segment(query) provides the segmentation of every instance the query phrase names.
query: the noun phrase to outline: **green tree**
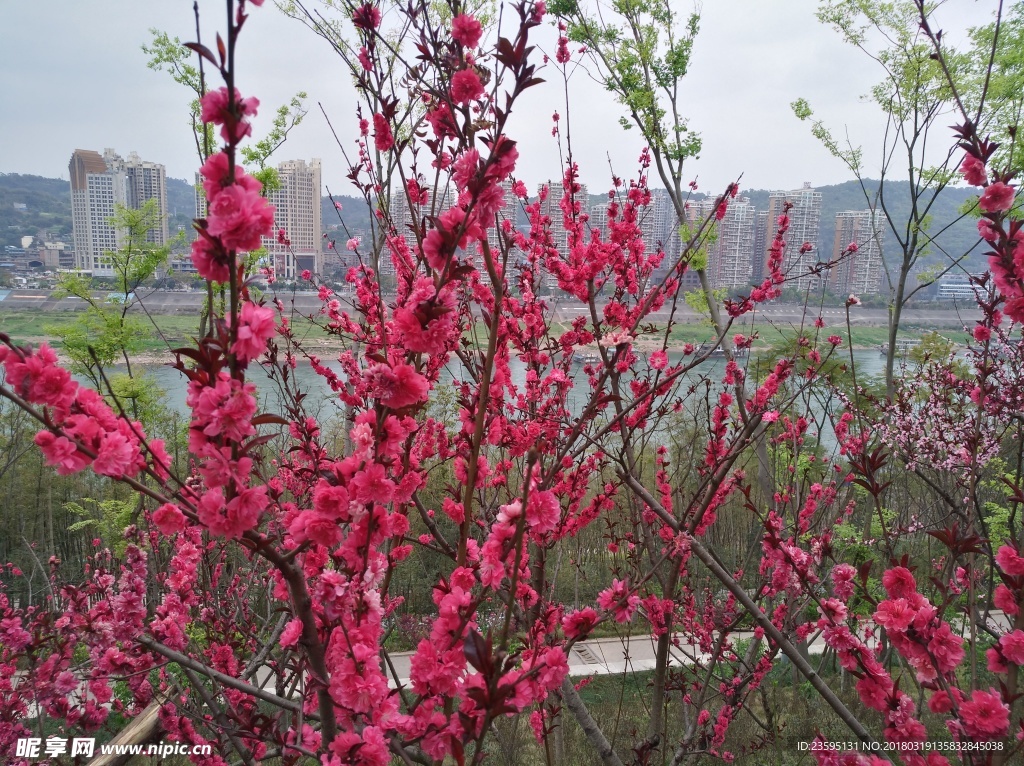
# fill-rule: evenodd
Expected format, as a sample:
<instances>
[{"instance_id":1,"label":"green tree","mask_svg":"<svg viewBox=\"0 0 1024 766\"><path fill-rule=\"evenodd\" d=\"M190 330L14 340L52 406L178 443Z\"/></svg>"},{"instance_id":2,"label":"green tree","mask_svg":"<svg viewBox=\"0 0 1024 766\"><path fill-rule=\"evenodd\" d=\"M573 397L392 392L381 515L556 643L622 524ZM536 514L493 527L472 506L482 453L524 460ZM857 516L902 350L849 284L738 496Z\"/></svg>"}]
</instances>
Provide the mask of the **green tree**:
<instances>
[{"instance_id":1,"label":"green tree","mask_svg":"<svg viewBox=\"0 0 1024 766\"><path fill-rule=\"evenodd\" d=\"M976 110L974 117L980 128L979 132L992 134L1000 144L991 164L1019 175L1024 169L1024 161L1017 147L1016 134L1024 114L1024 2L1018 0L1007 11L1005 16L970 30L971 49L966 68L966 85L967 97Z\"/></svg>"},{"instance_id":2,"label":"green tree","mask_svg":"<svg viewBox=\"0 0 1024 766\"><path fill-rule=\"evenodd\" d=\"M201 165L211 152L215 142L214 125L202 123L200 99L206 91L204 74L201 61L198 66L191 64L193 54L191 50L185 47L177 37L172 38L165 32L152 28L150 32L153 38L149 44L141 46L143 52L150 57L147 66L154 71L167 71L176 82L188 88L194 96L189 104L189 117L199 159Z\"/></svg>"},{"instance_id":3,"label":"green tree","mask_svg":"<svg viewBox=\"0 0 1024 766\"><path fill-rule=\"evenodd\" d=\"M887 118L878 166L868 167L862 148L849 141L843 142L820 120L814 120L811 105L802 98L791 104L797 118L811 122L811 132L837 158L844 162L860 183L868 207L884 220L894 245L883 262L889 289L889 340L885 371L887 394L893 396L897 337L904 308L915 295L951 270L959 268L969 253L944 251L934 240L954 222L934 222L932 213L941 193L955 178L954 148L936 157L932 144L947 146L946 136L956 98L920 24L920 11L915 0L827 0L819 5L818 20L836 30L845 42L857 48L881 67L884 76L867 96ZM898 213L907 208L904 200L896 200L891 181L901 178L909 183L909 213ZM946 65L958 72L965 67L965 57L951 51ZM929 264L925 260L936 251L945 257L941 263ZM878 184L869 189L868 174L878 173Z\"/></svg>"},{"instance_id":4,"label":"green tree","mask_svg":"<svg viewBox=\"0 0 1024 766\"><path fill-rule=\"evenodd\" d=\"M118 250L104 253L112 271L112 282L107 282L107 293L96 295L93 280L82 274L61 274L57 294L64 296L74 296L85 302L86 308L80 320L68 328L57 331L63 351L70 358L74 371L87 377L99 389L103 385L103 368L123 361L129 377L133 374L132 357L144 348L146 343L152 336L152 324L138 315L141 304L137 291L153 278L157 270L166 263L176 240L161 246L148 241L148 234L160 225L158 206L154 200L149 200L140 208L134 209L118 206L111 223L118 232L121 245Z\"/></svg>"}]
</instances>

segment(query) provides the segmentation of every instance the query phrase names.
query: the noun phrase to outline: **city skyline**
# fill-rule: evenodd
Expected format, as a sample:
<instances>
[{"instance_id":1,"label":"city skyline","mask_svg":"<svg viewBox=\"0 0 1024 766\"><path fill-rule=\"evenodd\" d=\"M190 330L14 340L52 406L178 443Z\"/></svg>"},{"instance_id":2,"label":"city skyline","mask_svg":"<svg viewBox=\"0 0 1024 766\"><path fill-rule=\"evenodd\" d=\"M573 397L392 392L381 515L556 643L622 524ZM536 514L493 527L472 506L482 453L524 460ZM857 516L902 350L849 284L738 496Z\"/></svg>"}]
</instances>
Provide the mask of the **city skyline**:
<instances>
[{"instance_id":1,"label":"city skyline","mask_svg":"<svg viewBox=\"0 0 1024 766\"><path fill-rule=\"evenodd\" d=\"M704 8L691 69L682 94L692 127L705 137L701 160L688 164L687 173L712 195L739 177L743 189L794 188L809 178L817 187L850 179L850 172L811 137L808 125L793 118L789 103L803 96L837 133L865 145L868 173L884 125L876 108L859 100L880 77L869 61L814 18L815 2L768 3L751 0L723 0ZM139 46L150 41L150 26L187 40L194 38L194 21L188 7L146 7L123 0L96 0L89 8L53 13L43 4L5 4L0 13L0 96L13 107L0 116L0 129L8 139L0 149L0 171L63 177L64 159L74 148L65 121L53 119L52 110L33 108L40 92L74 116L80 144L135 146L143 156L161 157L171 178L191 178L197 166L187 112L189 93L163 73L149 71ZM357 129L351 116L355 96L330 48L301 25L271 12L255 18L244 29L250 43L240 51L241 89L261 99L261 115L255 120L255 136L265 134L274 109L300 90L309 91L309 115L288 140L289 155L324 157L325 185L338 195L350 192L343 160L317 104L322 103L347 150L352 148ZM621 109L586 72L586 64L575 68L570 82L574 103L562 124L574 125L573 144L584 182L597 191L610 187L609 161L618 175L633 177L642 142L636 132L617 127ZM552 111L566 112L557 86L532 89L521 110L514 113L510 133L525 147L517 174L530 186L556 173L560 154L550 134ZM984 22L990 4L954 0L940 10L954 40L966 25ZM553 52L553 30L546 25L535 33L541 51ZM263 51L283 48L302 49L301 58L264 56ZM541 74L551 82L561 77L551 64ZM207 13L203 29L219 20L219 14ZM111 45L96 46L96 39L115 40ZM761 75L769 63L772 77ZM44 36L48 46L33 42Z\"/></svg>"},{"instance_id":2,"label":"city skyline","mask_svg":"<svg viewBox=\"0 0 1024 766\"><path fill-rule=\"evenodd\" d=\"M723 217L716 221L707 245L707 271L711 288L738 289L759 281L766 255L763 243L769 241L786 202L790 202L790 229L783 267L797 289L816 287L821 279L828 279L829 288L866 294L879 292L883 237L877 217L870 210L839 212L835 218L834 242L830 249L820 243L821 194L806 181L799 190L769 192L767 210L757 210L745 196L730 201ZM158 245L168 242L166 174L163 165L143 160L133 151L125 161L112 149L105 149L103 155L91 150L75 150L69 165L76 268L101 275L110 270L106 254L120 247L120 233L109 224L116 204L138 209L150 198L157 202L162 228L151 231L146 239ZM294 279L303 271L324 273L321 162L320 158L284 160L277 164L279 186L267 196L275 209L274 236L262 241L280 279ZM662 189L653 189L649 204L641 209L638 221L648 252L660 247L666 254L665 269L679 257L682 245L668 194ZM567 257L566 233L557 225L560 218L558 184L550 179L537 187L537 194L550 191L541 204L541 214L552 219L555 244L563 257ZM588 217L588 227L607 235L607 202L590 205L587 185L579 186L580 214ZM414 221L404 189L394 189L389 206L396 230L408 233ZM693 225L716 217L717 199L708 197L687 203L686 224ZM811 273L823 253L831 249L831 258L841 262L826 275ZM197 217L205 216L205 203L198 175L195 183ZM515 204L509 178L503 184L507 206ZM177 256L174 263L181 270L191 272L190 265ZM850 241L861 248L851 255L844 252ZM498 245L495 231L487 238L492 249ZM380 264L385 273L394 273L390 262ZM549 287L557 281L549 274ZM514 222L518 215L504 214Z\"/></svg>"}]
</instances>

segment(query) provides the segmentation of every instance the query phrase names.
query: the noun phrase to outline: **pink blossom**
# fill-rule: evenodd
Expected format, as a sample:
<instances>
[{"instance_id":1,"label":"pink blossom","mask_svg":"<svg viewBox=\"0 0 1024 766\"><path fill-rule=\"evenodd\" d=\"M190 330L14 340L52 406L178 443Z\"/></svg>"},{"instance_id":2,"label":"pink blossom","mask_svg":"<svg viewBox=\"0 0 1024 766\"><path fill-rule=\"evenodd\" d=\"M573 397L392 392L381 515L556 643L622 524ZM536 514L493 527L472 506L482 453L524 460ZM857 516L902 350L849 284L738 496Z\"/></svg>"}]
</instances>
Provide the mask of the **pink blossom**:
<instances>
[{"instance_id":1,"label":"pink blossom","mask_svg":"<svg viewBox=\"0 0 1024 766\"><path fill-rule=\"evenodd\" d=\"M234 111L229 110L229 94L226 87L222 87L216 90L207 92L201 99L201 118L203 122L222 125L221 134L223 139L230 143L237 143L243 138L251 134L251 125L244 117L255 116L259 105L259 100L253 97L243 99L236 88L234 94Z\"/></svg>"},{"instance_id":2,"label":"pink blossom","mask_svg":"<svg viewBox=\"0 0 1024 766\"><path fill-rule=\"evenodd\" d=\"M288 526L289 533L296 543L310 542L330 548L336 546L342 539L342 531L336 519L315 510L305 510L295 517Z\"/></svg>"},{"instance_id":3,"label":"pink blossom","mask_svg":"<svg viewBox=\"0 0 1024 766\"><path fill-rule=\"evenodd\" d=\"M527 522L532 533L538 538L556 529L561 516L561 508L557 496L550 490L537 491L529 497L527 508Z\"/></svg>"},{"instance_id":4,"label":"pink blossom","mask_svg":"<svg viewBox=\"0 0 1024 766\"><path fill-rule=\"evenodd\" d=\"M927 704L931 711L937 714L948 713L953 707L953 700L947 692L942 690L937 690L930 698ZM962 704L964 698L961 692L954 687L952 690L958 704Z\"/></svg>"},{"instance_id":5,"label":"pink blossom","mask_svg":"<svg viewBox=\"0 0 1024 766\"><path fill-rule=\"evenodd\" d=\"M998 647L990 647L986 652L986 665L988 670L993 673L1008 673L1009 669L1005 659Z\"/></svg>"},{"instance_id":6,"label":"pink blossom","mask_svg":"<svg viewBox=\"0 0 1024 766\"><path fill-rule=\"evenodd\" d=\"M232 346L232 352L241 362L247 362L258 357L265 351L268 341L276 331L275 315L272 309L246 301L241 309L235 343Z\"/></svg>"},{"instance_id":7,"label":"pink blossom","mask_svg":"<svg viewBox=\"0 0 1024 766\"><path fill-rule=\"evenodd\" d=\"M569 668L565 652L559 647L550 647L542 654L540 669L536 680L544 690L551 691L559 687L564 679L568 674Z\"/></svg>"},{"instance_id":8,"label":"pink blossom","mask_svg":"<svg viewBox=\"0 0 1024 766\"><path fill-rule=\"evenodd\" d=\"M369 31L380 26L382 18L380 10L370 3L366 3L353 11L352 19L353 25L360 29Z\"/></svg>"},{"instance_id":9,"label":"pink blossom","mask_svg":"<svg viewBox=\"0 0 1024 766\"><path fill-rule=\"evenodd\" d=\"M225 438L237 441L253 434L255 430L250 421L256 412L255 387L252 383L245 384L229 378L223 373L212 386L204 386L194 383L190 384L186 403L193 409L192 433L200 432L203 437L211 438L223 435ZM202 444L197 443L195 452L202 451ZM192 435L198 441L203 441Z\"/></svg>"},{"instance_id":10,"label":"pink blossom","mask_svg":"<svg viewBox=\"0 0 1024 766\"><path fill-rule=\"evenodd\" d=\"M668 365L668 358L667 354L663 349L650 354L648 361L651 367L656 370L662 370Z\"/></svg>"},{"instance_id":11,"label":"pink blossom","mask_svg":"<svg viewBox=\"0 0 1024 766\"><path fill-rule=\"evenodd\" d=\"M999 584L996 588L993 599L997 608L1012 616L1019 614L1020 608L1015 595L1005 584Z\"/></svg>"},{"instance_id":12,"label":"pink blossom","mask_svg":"<svg viewBox=\"0 0 1024 766\"><path fill-rule=\"evenodd\" d=\"M943 622L935 632L929 641L928 647L938 671L943 674L952 673L964 658L963 640L953 633L949 623Z\"/></svg>"},{"instance_id":13,"label":"pink blossom","mask_svg":"<svg viewBox=\"0 0 1024 766\"><path fill-rule=\"evenodd\" d=\"M979 159L967 153L959 169L968 183L975 186L984 186L987 180L987 174L985 164Z\"/></svg>"},{"instance_id":14,"label":"pink blossom","mask_svg":"<svg viewBox=\"0 0 1024 766\"><path fill-rule=\"evenodd\" d=\"M59 474L66 475L77 472L85 468L91 462L91 458L79 451L76 444L64 436L57 436L49 431L41 431L36 434L34 441L40 448L48 464L56 467Z\"/></svg>"},{"instance_id":15,"label":"pink blossom","mask_svg":"<svg viewBox=\"0 0 1024 766\"><path fill-rule=\"evenodd\" d=\"M401 363L392 367L384 373L386 389L381 391L380 401L383 405L392 409L402 409L425 402L429 395L429 385L426 379L415 370L411 365Z\"/></svg>"},{"instance_id":16,"label":"pink blossom","mask_svg":"<svg viewBox=\"0 0 1024 766\"><path fill-rule=\"evenodd\" d=\"M369 51L364 45L358 50L357 58L363 70L368 72L372 70L373 66Z\"/></svg>"},{"instance_id":17,"label":"pink blossom","mask_svg":"<svg viewBox=\"0 0 1024 766\"><path fill-rule=\"evenodd\" d=\"M630 593L628 583L622 580L614 579L611 586L600 592L597 597L597 603L604 611L613 611L615 621L622 623L630 622L640 601L639 596L634 593Z\"/></svg>"},{"instance_id":18,"label":"pink blossom","mask_svg":"<svg viewBox=\"0 0 1024 766\"><path fill-rule=\"evenodd\" d=\"M1013 186L1001 182L997 182L986 187L978 203L980 209L985 212L992 213L1004 212L1010 209L1014 203L1015 191Z\"/></svg>"},{"instance_id":19,"label":"pink blossom","mask_svg":"<svg viewBox=\"0 0 1024 766\"><path fill-rule=\"evenodd\" d=\"M116 478L133 475L138 471L138 464L140 456L138 445L123 434L117 431L112 431L104 434L101 439L93 465L93 469L96 473Z\"/></svg>"},{"instance_id":20,"label":"pink blossom","mask_svg":"<svg viewBox=\"0 0 1024 766\"><path fill-rule=\"evenodd\" d=\"M23 628L20 619L16 617L7 617L0 620L0 640L6 649L8 647L15 652L19 652L31 643L32 637L30 633Z\"/></svg>"},{"instance_id":21,"label":"pink blossom","mask_svg":"<svg viewBox=\"0 0 1024 766\"><path fill-rule=\"evenodd\" d=\"M236 184L224 188L209 204L208 230L211 235L219 238L226 250L250 251L258 249L261 245L261 238L272 233L274 218L274 208L257 192L242 185Z\"/></svg>"},{"instance_id":22,"label":"pink blossom","mask_svg":"<svg viewBox=\"0 0 1024 766\"><path fill-rule=\"evenodd\" d=\"M284 649L296 645L301 637L303 630L303 625L301 620L297 618L289 621L282 633L279 642Z\"/></svg>"},{"instance_id":23,"label":"pink blossom","mask_svg":"<svg viewBox=\"0 0 1024 766\"><path fill-rule=\"evenodd\" d=\"M863 704L875 710L884 711L889 707L889 700L893 690L892 681L886 676L867 675L855 684Z\"/></svg>"},{"instance_id":24,"label":"pink blossom","mask_svg":"<svg viewBox=\"0 0 1024 766\"><path fill-rule=\"evenodd\" d=\"M354 237L347 240L346 247L348 251L354 252L357 250L360 244L360 237Z\"/></svg>"},{"instance_id":25,"label":"pink blossom","mask_svg":"<svg viewBox=\"0 0 1024 766\"><path fill-rule=\"evenodd\" d=\"M28 398L35 403L57 408L66 409L74 399L78 385L71 378L70 374L65 370L57 366L55 357L51 360L45 357L44 352L35 355L26 361L26 370L28 374Z\"/></svg>"},{"instance_id":26,"label":"pink blossom","mask_svg":"<svg viewBox=\"0 0 1024 766\"><path fill-rule=\"evenodd\" d=\"M187 525L187 520L178 507L171 503L165 503L155 510L152 515L153 522L163 534L168 536L176 534L184 530Z\"/></svg>"},{"instance_id":27,"label":"pink blossom","mask_svg":"<svg viewBox=\"0 0 1024 766\"><path fill-rule=\"evenodd\" d=\"M908 629L916 614L904 598L881 601L873 617L875 623L884 627L888 630L899 632L903 632Z\"/></svg>"},{"instance_id":28,"label":"pink blossom","mask_svg":"<svg viewBox=\"0 0 1024 766\"><path fill-rule=\"evenodd\" d=\"M323 515L339 521L345 522L349 521L349 508L350 502L349 493L343 485L331 485L322 479L317 485L313 494L313 504L316 511Z\"/></svg>"},{"instance_id":29,"label":"pink blossom","mask_svg":"<svg viewBox=\"0 0 1024 766\"><path fill-rule=\"evenodd\" d=\"M352 495L357 502L364 503L390 503L394 495L395 486L394 482L387 478L384 467L377 463L371 463L355 474L349 485Z\"/></svg>"},{"instance_id":30,"label":"pink blossom","mask_svg":"<svg viewBox=\"0 0 1024 766\"><path fill-rule=\"evenodd\" d=\"M246 531L254 526L258 517L258 510L255 516L244 515L240 516L238 511L249 511L249 505L239 506L237 497L232 500L234 508L230 509L225 501L223 488L215 488L204 493L198 504L198 517L200 522L210 530L211 534L233 538L238 538Z\"/></svg>"},{"instance_id":31,"label":"pink blossom","mask_svg":"<svg viewBox=\"0 0 1024 766\"><path fill-rule=\"evenodd\" d=\"M568 39L563 35L559 37L556 50L556 60L558 63L565 64L569 62L571 57L568 46ZM722 214L724 218L724 212Z\"/></svg>"},{"instance_id":32,"label":"pink blossom","mask_svg":"<svg viewBox=\"0 0 1024 766\"><path fill-rule=\"evenodd\" d=\"M395 326L401 333L405 347L410 351L435 354L442 352L458 338L458 314L456 310L454 293L449 289L444 289L438 292L433 281L427 277L420 277L403 305L397 308L394 313Z\"/></svg>"},{"instance_id":33,"label":"pink blossom","mask_svg":"<svg viewBox=\"0 0 1024 766\"><path fill-rule=\"evenodd\" d=\"M621 345L626 345L633 342L634 338L629 332L622 328L618 328L606 334L599 340L599 345L608 348L614 348Z\"/></svg>"},{"instance_id":34,"label":"pink blossom","mask_svg":"<svg viewBox=\"0 0 1024 766\"><path fill-rule=\"evenodd\" d=\"M905 598L909 598L916 594L916 582L910 571L904 567L895 567L888 570L883 574L882 583L891 599Z\"/></svg>"},{"instance_id":35,"label":"pink blossom","mask_svg":"<svg viewBox=\"0 0 1024 766\"><path fill-rule=\"evenodd\" d=\"M191 245L191 251L192 261L199 275L205 279L215 282L228 282L230 278L230 270L227 254L219 242L211 239L201 231Z\"/></svg>"},{"instance_id":36,"label":"pink blossom","mask_svg":"<svg viewBox=\"0 0 1024 766\"><path fill-rule=\"evenodd\" d=\"M999 643L1003 656L1010 661L1017 665L1024 665L1024 631L1018 629L1011 632L1000 637Z\"/></svg>"},{"instance_id":37,"label":"pink blossom","mask_svg":"<svg viewBox=\"0 0 1024 766\"><path fill-rule=\"evenodd\" d=\"M375 149L379 152L385 152L389 150L394 146L395 142L390 124L387 119L383 114L378 113L373 115L374 135L374 143Z\"/></svg>"},{"instance_id":38,"label":"pink blossom","mask_svg":"<svg viewBox=\"0 0 1024 766\"><path fill-rule=\"evenodd\" d=\"M562 620L562 628L567 638L571 640L585 638L593 629L597 624L599 620L598 613L593 609L588 607L566 615Z\"/></svg>"},{"instance_id":39,"label":"pink blossom","mask_svg":"<svg viewBox=\"0 0 1024 766\"><path fill-rule=\"evenodd\" d=\"M240 185L249 190L258 194L262 188L262 184L250 175L238 164L234 164L234 178L229 178L229 168L231 161L226 151L211 154L199 171L203 178L203 188L208 202L212 202L220 193L223 189L232 184Z\"/></svg>"},{"instance_id":40,"label":"pink blossom","mask_svg":"<svg viewBox=\"0 0 1024 766\"><path fill-rule=\"evenodd\" d=\"M999 237L999 232L997 228L989 218L980 218L977 223L979 236L988 242L993 243L997 241Z\"/></svg>"},{"instance_id":41,"label":"pink blossom","mask_svg":"<svg viewBox=\"0 0 1024 766\"><path fill-rule=\"evenodd\" d=\"M473 49L477 47L482 34L482 25L474 16L467 14L461 14L452 19L452 36L454 40L468 48Z\"/></svg>"},{"instance_id":42,"label":"pink blossom","mask_svg":"<svg viewBox=\"0 0 1024 766\"><path fill-rule=\"evenodd\" d=\"M975 340L982 343L988 341L991 337L991 329L978 323L973 329L972 333Z\"/></svg>"},{"instance_id":43,"label":"pink blossom","mask_svg":"<svg viewBox=\"0 0 1024 766\"><path fill-rule=\"evenodd\" d=\"M973 738L985 740L1001 737L1006 735L1009 725L1009 708L1003 703L999 694L995 689L991 689L987 692L975 689L970 700L962 704L960 708L960 715L968 735Z\"/></svg>"},{"instance_id":44,"label":"pink blossom","mask_svg":"<svg viewBox=\"0 0 1024 766\"><path fill-rule=\"evenodd\" d=\"M1002 545L996 553L995 559L997 564L1004 573L1010 576L1019 576L1024 575L1024 558L1021 557L1014 548L1008 545Z\"/></svg>"},{"instance_id":45,"label":"pink blossom","mask_svg":"<svg viewBox=\"0 0 1024 766\"><path fill-rule=\"evenodd\" d=\"M451 82L451 95L452 101L458 104L465 104L480 97L485 92L478 74L472 69L463 69L453 74Z\"/></svg>"}]
</instances>

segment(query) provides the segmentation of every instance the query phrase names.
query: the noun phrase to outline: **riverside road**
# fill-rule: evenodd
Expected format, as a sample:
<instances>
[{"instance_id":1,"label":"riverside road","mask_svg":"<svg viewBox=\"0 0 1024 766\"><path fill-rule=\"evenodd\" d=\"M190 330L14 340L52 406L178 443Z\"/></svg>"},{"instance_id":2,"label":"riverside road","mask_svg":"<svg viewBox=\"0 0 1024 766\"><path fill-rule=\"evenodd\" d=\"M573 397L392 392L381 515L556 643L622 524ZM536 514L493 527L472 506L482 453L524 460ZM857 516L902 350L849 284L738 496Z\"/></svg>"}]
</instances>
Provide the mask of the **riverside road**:
<instances>
[{"instance_id":1,"label":"riverside road","mask_svg":"<svg viewBox=\"0 0 1024 766\"><path fill-rule=\"evenodd\" d=\"M921 304L904 310L901 320L903 328L955 330L970 326L981 316L978 307L971 305L955 308L938 308ZM52 292L44 290L14 289L0 291L0 312L28 311L39 312L79 311L86 306L81 299L70 297L56 298ZM757 310L757 321L787 326L803 324L821 314L827 326L845 325L846 308L829 306L820 310L812 306L806 309L800 305L768 303ZM140 291L139 296L150 313L159 315L198 314L206 299L206 293L201 291ZM321 303L314 290L302 291L282 291L275 294L288 308L305 315L318 313ZM547 298L548 305L553 308L556 321L570 321L578 317L589 315L590 308L581 302L560 298ZM856 306L850 309L850 323L856 326L887 326L888 309ZM703 317L687 305L677 307L675 321L685 324L694 324L703 321ZM653 313L650 320L662 324L670 318L667 309ZM347 303L349 295L339 293L338 298ZM394 302L394 296L384 296L387 303ZM107 296L97 293L99 299Z\"/></svg>"}]
</instances>

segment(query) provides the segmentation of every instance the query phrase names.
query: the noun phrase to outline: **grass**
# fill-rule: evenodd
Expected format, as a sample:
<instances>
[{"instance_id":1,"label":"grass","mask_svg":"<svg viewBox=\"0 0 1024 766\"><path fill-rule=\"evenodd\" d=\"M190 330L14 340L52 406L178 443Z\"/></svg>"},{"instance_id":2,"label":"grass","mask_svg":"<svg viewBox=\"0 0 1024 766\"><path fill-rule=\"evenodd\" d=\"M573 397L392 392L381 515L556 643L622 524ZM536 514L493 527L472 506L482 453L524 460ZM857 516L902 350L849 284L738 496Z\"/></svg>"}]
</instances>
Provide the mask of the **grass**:
<instances>
[{"instance_id":1,"label":"grass","mask_svg":"<svg viewBox=\"0 0 1024 766\"><path fill-rule=\"evenodd\" d=\"M38 342L57 338L63 330L71 327L81 316L76 312L57 311L43 312L18 310L14 311L0 311L0 330L17 342ZM198 332L199 317L195 315L152 315L159 333L146 340L144 351L158 351L166 348L158 334L164 335L173 347L186 342ZM714 340L715 334L710 326L699 324L678 324L673 328L669 338L671 344L678 346L688 343L698 345ZM762 324L758 327L759 339L755 345L763 347L780 345L795 338L798 334L796 329ZM852 328L853 347L876 347L888 341L888 328L856 326ZM329 336L322 329L295 318L293 328L303 340L320 340ZM831 334L846 336L846 327L830 326L819 331L824 338ZM945 336L961 346L968 341L964 332L943 332ZM918 339L927 331L915 328L900 332L900 338ZM552 331L557 334L569 330L569 326L557 323L552 326ZM744 328L738 327L736 332L747 332ZM806 333L814 332L814 328L807 328Z\"/></svg>"},{"instance_id":2,"label":"grass","mask_svg":"<svg viewBox=\"0 0 1024 766\"><path fill-rule=\"evenodd\" d=\"M17 343L37 343L45 340L50 341L60 336L61 332L74 326L80 319L82 315L76 312L46 312L14 311L12 312L0 312L0 332L6 333ZM154 317L157 327L172 346L182 345L198 333L199 318L195 315L165 315ZM154 330L152 337L145 339L143 346L143 351L158 351L166 348L165 343Z\"/></svg>"}]
</instances>

